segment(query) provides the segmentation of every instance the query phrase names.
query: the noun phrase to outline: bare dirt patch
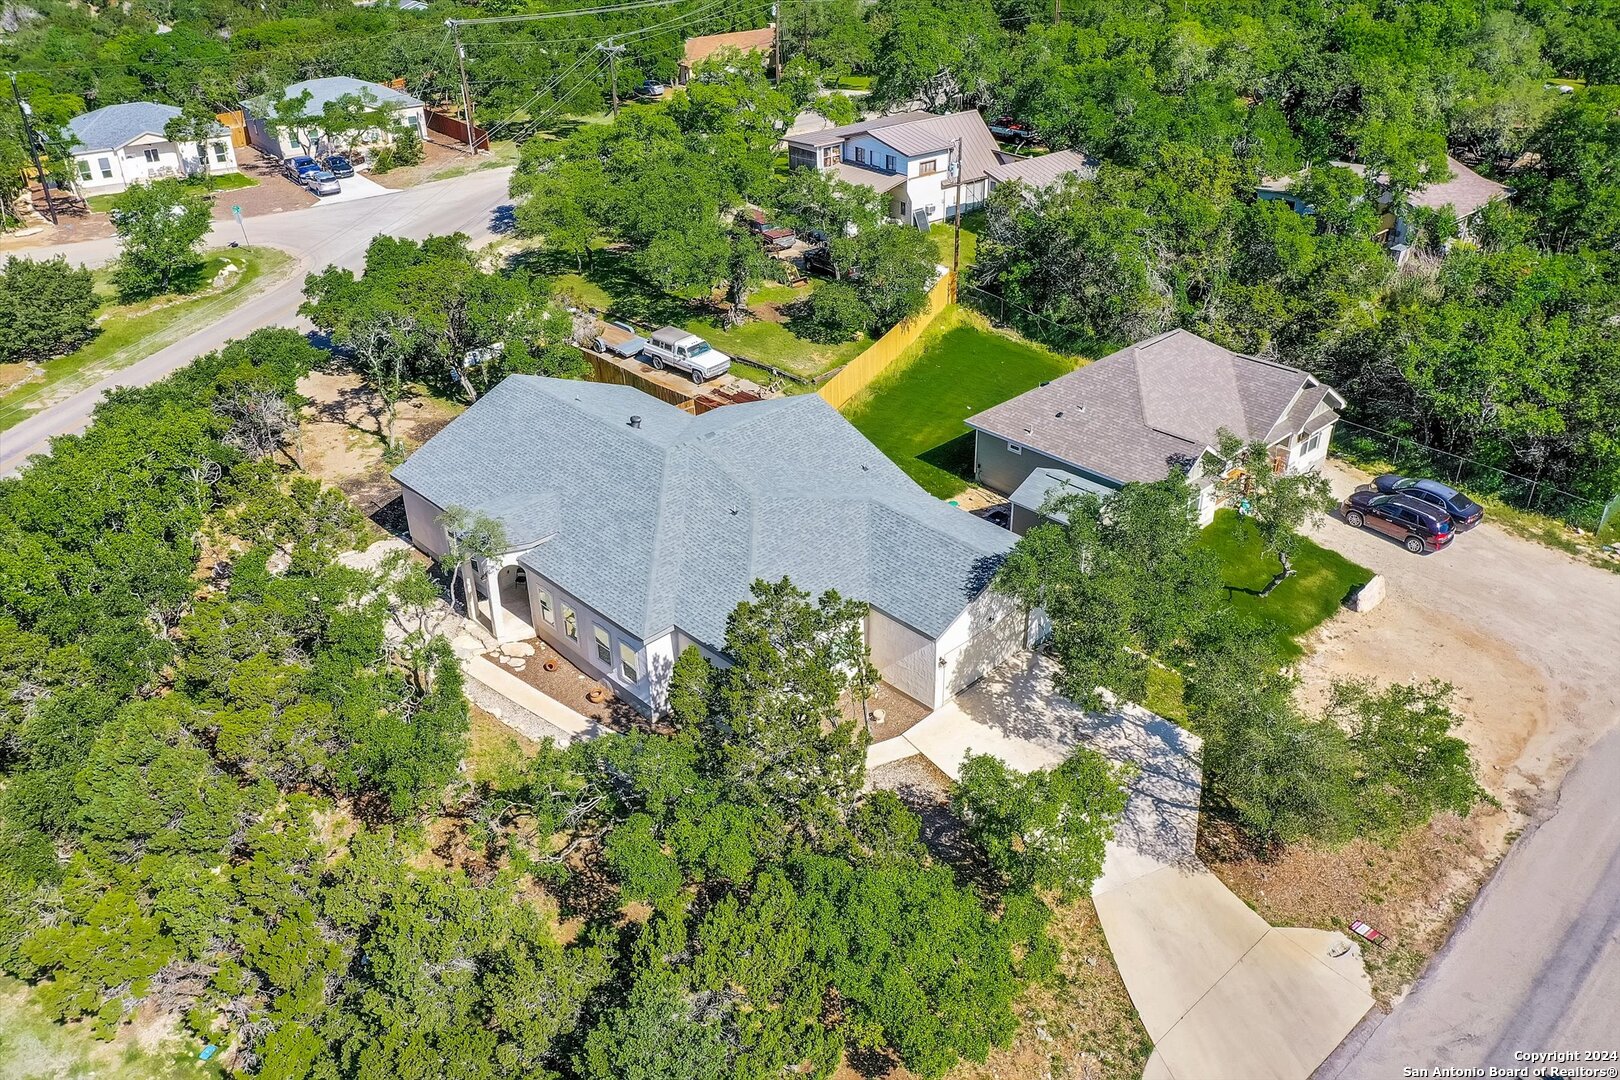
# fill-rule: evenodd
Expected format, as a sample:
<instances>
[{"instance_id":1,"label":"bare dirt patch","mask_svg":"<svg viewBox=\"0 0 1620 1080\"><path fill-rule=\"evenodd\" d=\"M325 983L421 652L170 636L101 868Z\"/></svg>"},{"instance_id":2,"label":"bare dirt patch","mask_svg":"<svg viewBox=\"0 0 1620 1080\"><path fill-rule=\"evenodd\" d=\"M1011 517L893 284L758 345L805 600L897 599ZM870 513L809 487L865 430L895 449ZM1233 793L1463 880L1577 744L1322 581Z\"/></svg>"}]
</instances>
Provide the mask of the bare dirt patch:
<instances>
[{"instance_id":1,"label":"bare dirt patch","mask_svg":"<svg viewBox=\"0 0 1620 1080\"><path fill-rule=\"evenodd\" d=\"M315 371L299 383L298 391L311 401L304 414L298 450L304 472L340 489L367 515L372 515L399 495L388 474L396 463L385 460L381 403L357 375L348 371ZM399 402L395 431L409 454L460 414L464 406L419 394Z\"/></svg>"},{"instance_id":2,"label":"bare dirt patch","mask_svg":"<svg viewBox=\"0 0 1620 1080\"><path fill-rule=\"evenodd\" d=\"M2 363L0 367L0 395L29 380L43 377L44 371L40 366L23 363Z\"/></svg>"}]
</instances>

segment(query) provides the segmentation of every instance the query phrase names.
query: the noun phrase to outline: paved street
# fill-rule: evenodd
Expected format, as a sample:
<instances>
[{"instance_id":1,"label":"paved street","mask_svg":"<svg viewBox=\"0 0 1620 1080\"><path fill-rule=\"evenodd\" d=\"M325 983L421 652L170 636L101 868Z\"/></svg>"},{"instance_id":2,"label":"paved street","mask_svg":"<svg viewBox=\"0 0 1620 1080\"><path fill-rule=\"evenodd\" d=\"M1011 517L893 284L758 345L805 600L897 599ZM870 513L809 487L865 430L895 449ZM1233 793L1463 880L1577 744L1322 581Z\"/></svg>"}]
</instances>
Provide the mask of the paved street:
<instances>
[{"instance_id":1,"label":"paved street","mask_svg":"<svg viewBox=\"0 0 1620 1080\"><path fill-rule=\"evenodd\" d=\"M358 269L371 238L383 234L417 238L460 231L482 241L503 230L511 218L507 189L510 170L502 167L355 201L329 204L247 220L247 236L251 244L281 248L294 256L296 263L287 277L247 299L227 318L159 351L46 408L0 435L0 476L14 472L30 455L46 450L51 436L82 431L103 394L114 387L149 385L204 354L267 325L308 326L297 315L304 273L332 264ZM52 248L27 249L16 254L45 259L60 254L89 267L100 266L117 256L116 241L103 240ZM206 242L214 248L243 238L235 221L216 222Z\"/></svg>"},{"instance_id":2,"label":"paved street","mask_svg":"<svg viewBox=\"0 0 1620 1080\"><path fill-rule=\"evenodd\" d=\"M1408 649L1428 652L1440 645L1453 618L1510 646L1540 676L1548 717L1525 744L1506 788L1530 804L1531 822L1415 988L1388 1016L1374 1013L1317 1072L1319 1080L1381 1080L1417 1067L1524 1067L1513 1053L1546 1050L1620 1050L1616 1033L1620 1005L1620 730L1620 576L1509 534L1488 522L1436 556L1416 557L1380 536L1329 520L1316 538L1386 576L1391 593L1420 606L1420 619L1435 626L1433 638L1408 642ZM1336 465L1330 472L1340 495L1359 479ZM1391 656L1391 670L1404 677L1406 659Z\"/></svg>"}]
</instances>

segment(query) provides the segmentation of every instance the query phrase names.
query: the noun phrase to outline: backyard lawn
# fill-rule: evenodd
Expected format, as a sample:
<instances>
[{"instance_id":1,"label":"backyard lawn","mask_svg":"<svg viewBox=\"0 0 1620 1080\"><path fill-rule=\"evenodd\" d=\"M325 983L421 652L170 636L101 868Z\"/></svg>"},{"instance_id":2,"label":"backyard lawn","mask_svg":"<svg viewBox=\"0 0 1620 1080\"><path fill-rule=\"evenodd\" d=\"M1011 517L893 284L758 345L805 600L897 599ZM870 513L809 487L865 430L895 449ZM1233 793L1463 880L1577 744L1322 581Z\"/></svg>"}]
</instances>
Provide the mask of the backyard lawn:
<instances>
[{"instance_id":1,"label":"backyard lawn","mask_svg":"<svg viewBox=\"0 0 1620 1080\"><path fill-rule=\"evenodd\" d=\"M1236 609L1273 624L1286 656L1295 658L1304 652L1296 640L1334 614L1352 587L1366 583L1374 573L1336 553L1302 537L1292 560L1296 572L1263 599L1258 595L1278 569L1277 560L1261 548L1253 523L1224 508L1203 532L1201 540L1221 558L1230 601Z\"/></svg>"},{"instance_id":2,"label":"backyard lawn","mask_svg":"<svg viewBox=\"0 0 1620 1080\"><path fill-rule=\"evenodd\" d=\"M222 173L214 176L212 191L216 193L256 186L259 180L241 173ZM85 201L91 211L101 213L111 211L119 195L115 194L89 196ZM181 181L185 187L197 194L208 194L210 190L199 177Z\"/></svg>"},{"instance_id":3,"label":"backyard lawn","mask_svg":"<svg viewBox=\"0 0 1620 1080\"><path fill-rule=\"evenodd\" d=\"M750 306L771 305L770 318L756 318L730 329L722 329L713 308L699 300L668 294L641 276L625 254L607 250L597 250L593 263L581 272L566 254L541 250L520 255L517 260L552 278L557 291L572 295L588 307L650 326L675 325L691 330L725 353L782 369L809 380L848 363L871 343L863 337L847 343L820 344L799 336L775 309L805 295L816 283L796 288L778 284L764 284L749 295Z\"/></svg>"},{"instance_id":4,"label":"backyard lawn","mask_svg":"<svg viewBox=\"0 0 1620 1080\"><path fill-rule=\"evenodd\" d=\"M972 211L963 214L961 242L961 266L964 270L974 264L976 256L976 243L978 234L984 230L985 219L983 211ZM930 227L930 236L939 251L939 260L942 265L951 266L955 255L954 218L946 221L933 223Z\"/></svg>"},{"instance_id":5,"label":"backyard lawn","mask_svg":"<svg viewBox=\"0 0 1620 1080\"><path fill-rule=\"evenodd\" d=\"M843 412L858 429L925 489L943 499L960 493L972 479L973 436L963 422L969 416L1074 369L1076 360L990 328L954 307L943 313L927 335L869 388L845 406Z\"/></svg>"}]
</instances>

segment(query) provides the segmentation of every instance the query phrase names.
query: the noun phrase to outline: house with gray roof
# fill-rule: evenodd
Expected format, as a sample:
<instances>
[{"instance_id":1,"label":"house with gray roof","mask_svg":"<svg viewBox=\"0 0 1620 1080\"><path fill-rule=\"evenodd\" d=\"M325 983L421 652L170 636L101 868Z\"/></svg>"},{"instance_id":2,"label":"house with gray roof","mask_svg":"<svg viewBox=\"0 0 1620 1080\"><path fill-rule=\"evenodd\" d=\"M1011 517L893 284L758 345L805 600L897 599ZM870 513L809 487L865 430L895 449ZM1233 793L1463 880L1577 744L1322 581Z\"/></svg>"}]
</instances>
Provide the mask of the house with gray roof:
<instances>
[{"instance_id":1,"label":"house with gray roof","mask_svg":"<svg viewBox=\"0 0 1620 1080\"><path fill-rule=\"evenodd\" d=\"M1157 481L1176 471L1199 490L1199 519L1207 523L1217 509L1213 482L1221 464L1213 457L1222 430L1271 446L1276 468L1302 472L1319 468L1327 453L1333 427L1345 402L1337 392L1308 373L1276 362L1230 351L1182 329L1145 339L971 417L966 422L975 432L975 473L980 482L997 491L1020 496L1025 505L1050 493L1054 480L1076 490L1117 489L1127 483ZM1025 487L1037 473L1041 473L1034 487Z\"/></svg>"},{"instance_id":2,"label":"house with gray roof","mask_svg":"<svg viewBox=\"0 0 1620 1080\"><path fill-rule=\"evenodd\" d=\"M652 713L664 708L673 661L690 644L721 664L727 618L755 581L787 578L812 594L831 589L871 605L865 629L874 662L886 684L930 708L937 707L1026 643L1026 615L986 586L1014 539L1010 533L929 496L817 395L770 399L691 415L629 387L517 375L506 378L396 469L413 545L438 558L450 544L441 519L451 506L481 512L503 523L508 551L469 569L468 609L501 640L542 639L584 670Z\"/></svg>"},{"instance_id":3,"label":"house with gray roof","mask_svg":"<svg viewBox=\"0 0 1620 1080\"><path fill-rule=\"evenodd\" d=\"M1034 190L1042 190L1053 186L1071 176L1078 180L1089 180L1095 177L1098 166L1096 161L1077 151L1071 150L1058 150L1042 155L1007 160L986 168L990 191L1005 183L1019 182Z\"/></svg>"},{"instance_id":4,"label":"house with gray roof","mask_svg":"<svg viewBox=\"0 0 1620 1080\"><path fill-rule=\"evenodd\" d=\"M1479 174L1448 154L1446 158L1448 177L1419 187L1407 194L1406 205L1435 211L1446 210L1456 218L1459 239L1470 239L1472 228L1485 206L1511 197L1511 189ZM1379 205L1384 211L1384 239L1398 262L1403 261L1409 249L1413 230L1406 215L1389 210L1394 199L1388 189L1388 175L1379 175L1373 186ZM1262 179L1256 191L1257 199L1285 201L1295 212L1309 215L1315 212L1294 190L1309 171L1308 166L1300 175ZM1365 179L1368 171L1366 165L1338 160L1329 162L1333 167L1346 169Z\"/></svg>"},{"instance_id":5,"label":"house with gray roof","mask_svg":"<svg viewBox=\"0 0 1620 1080\"><path fill-rule=\"evenodd\" d=\"M315 156L364 150L373 152L391 144L400 126L413 128L424 141L428 138L424 102L402 89L346 76L333 76L306 80L289 85L278 95L264 95L241 102L249 142L264 153L280 158L305 154ZM325 115L329 106L347 107L352 117L342 130L326 131ZM290 102L304 99L297 122L290 122L276 111L278 102Z\"/></svg>"},{"instance_id":6,"label":"house with gray roof","mask_svg":"<svg viewBox=\"0 0 1620 1080\"><path fill-rule=\"evenodd\" d=\"M942 115L916 111L871 118L852 124L786 136L790 167L812 169L889 196L889 217L923 227L956 214L959 190L964 212L982 204L988 192L993 168L1018 158L1001 150L980 113L971 110ZM960 179L952 173L953 158L960 152Z\"/></svg>"},{"instance_id":7,"label":"house with gray roof","mask_svg":"<svg viewBox=\"0 0 1620 1080\"><path fill-rule=\"evenodd\" d=\"M74 142L70 150L75 174L75 186L82 195L116 194L134 183L199 175L205 168L212 173L236 172L239 168L227 129L219 124L200 147L190 140L177 143L164 134L167 124L182 114L178 107L150 102L131 102L104 107L72 118L66 126Z\"/></svg>"}]
</instances>

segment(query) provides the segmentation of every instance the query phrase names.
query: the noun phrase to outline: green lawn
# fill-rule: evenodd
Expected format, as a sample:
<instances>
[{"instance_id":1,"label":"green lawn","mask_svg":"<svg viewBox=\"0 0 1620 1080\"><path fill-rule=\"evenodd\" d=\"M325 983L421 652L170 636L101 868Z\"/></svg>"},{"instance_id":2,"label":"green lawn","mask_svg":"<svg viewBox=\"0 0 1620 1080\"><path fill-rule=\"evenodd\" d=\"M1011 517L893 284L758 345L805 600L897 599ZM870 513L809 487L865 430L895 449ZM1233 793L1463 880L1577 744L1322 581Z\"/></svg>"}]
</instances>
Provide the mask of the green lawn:
<instances>
[{"instance_id":1,"label":"green lawn","mask_svg":"<svg viewBox=\"0 0 1620 1080\"><path fill-rule=\"evenodd\" d=\"M290 258L278 250L248 247L209 254L199 278L206 289L227 259L243 267L227 287L190 297L163 297L132 305L111 304L108 271L96 272L97 292L110 300L100 313L100 333L88 343L73 353L44 362L44 378L16 383L0 395L0 431L10 428L54 398L91 384L108 373L130 365L206 325L224 317L247 296L259 290L267 278L291 265Z\"/></svg>"},{"instance_id":2,"label":"green lawn","mask_svg":"<svg viewBox=\"0 0 1620 1080\"><path fill-rule=\"evenodd\" d=\"M641 276L625 253L598 250L592 264L581 271L567 254L541 249L520 254L515 260L551 277L557 290L574 296L589 307L648 325L677 325L690 330L725 352L782 369L805 378L813 378L848 362L870 344L866 339L828 345L813 342L794 333L791 325L755 319L730 329L722 329L711 306L698 299L668 294ZM769 283L756 289L749 297L750 303L785 303L809 290Z\"/></svg>"},{"instance_id":3,"label":"green lawn","mask_svg":"<svg viewBox=\"0 0 1620 1080\"><path fill-rule=\"evenodd\" d=\"M837 89L869 90L872 83L872 76L868 75L845 74L840 76L833 85Z\"/></svg>"},{"instance_id":4,"label":"green lawn","mask_svg":"<svg viewBox=\"0 0 1620 1080\"><path fill-rule=\"evenodd\" d=\"M961 243L961 266L964 270L975 263L977 235L984 229L985 218L982 211L965 212L963 216ZM930 226L930 235L939 250L939 261L946 266L952 266L954 254L954 218L946 222L936 222Z\"/></svg>"},{"instance_id":5,"label":"green lawn","mask_svg":"<svg viewBox=\"0 0 1620 1080\"><path fill-rule=\"evenodd\" d=\"M62 1078L118 1077L122 1080L181 1080L223 1076L220 1066L198 1062L196 1056L203 1044L198 1040L166 1031L162 1034L125 1027L110 1043L94 1038L87 1023L63 1025L54 1022L37 1006L27 985L11 978L0 978L0 1076L12 1080L58 1080Z\"/></svg>"},{"instance_id":6,"label":"green lawn","mask_svg":"<svg viewBox=\"0 0 1620 1080\"><path fill-rule=\"evenodd\" d=\"M934 328L893 367L842 410L857 428L924 488L942 499L961 493L972 477L973 435L963 422L967 417L1074 369L1075 359L976 324L959 308L943 312Z\"/></svg>"},{"instance_id":7,"label":"green lawn","mask_svg":"<svg viewBox=\"0 0 1620 1080\"><path fill-rule=\"evenodd\" d=\"M255 186L259 183L258 179L239 173L225 173L214 176L212 192L223 192ZM85 201L91 211L101 213L110 211L119 195L115 194L89 196ZM199 194L207 194L209 189L200 178L191 178L182 182L184 186Z\"/></svg>"},{"instance_id":8,"label":"green lawn","mask_svg":"<svg viewBox=\"0 0 1620 1080\"><path fill-rule=\"evenodd\" d=\"M1296 572L1263 599L1256 594L1267 585L1279 568L1276 559L1262 550L1253 523L1224 508L1203 532L1201 540L1221 558L1230 601L1236 609L1274 625L1285 655L1292 658L1304 652L1295 640L1333 615L1352 588L1365 583L1373 576L1373 572L1307 539L1302 539L1292 560Z\"/></svg>"}]
</instances>

